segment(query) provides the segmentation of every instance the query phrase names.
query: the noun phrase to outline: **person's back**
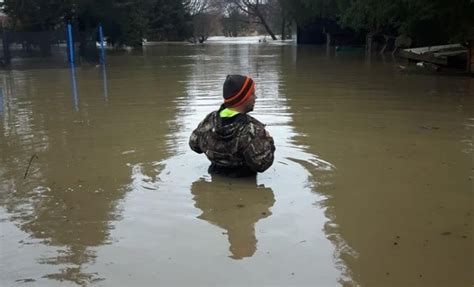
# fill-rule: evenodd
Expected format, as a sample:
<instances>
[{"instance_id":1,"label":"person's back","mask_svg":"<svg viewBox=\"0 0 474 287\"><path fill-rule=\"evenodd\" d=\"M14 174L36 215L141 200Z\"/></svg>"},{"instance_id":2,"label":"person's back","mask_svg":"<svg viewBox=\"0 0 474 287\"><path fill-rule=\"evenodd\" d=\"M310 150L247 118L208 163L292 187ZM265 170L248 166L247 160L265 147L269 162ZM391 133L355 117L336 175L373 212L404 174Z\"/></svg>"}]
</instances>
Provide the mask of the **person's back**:
<instances>
[{"instance_id":1,"label":"person's back","mask_svg":"<svg viewBox=\"0 0 474 287\"><path fill-rule=\"evenodd\" d=\"M273 139L265 129L265 125L246 113L252 111L255 101L255 84L251 78L238 75L227 76L224 86L224 103L219 110L209 114L192 133L189 143L191 149L198 153L205 153L207 157L212 163L209 169L209 173L221 174L234 177L250 175L265 171L273 164L275 149Z\"/></svg>"}]
</instances>

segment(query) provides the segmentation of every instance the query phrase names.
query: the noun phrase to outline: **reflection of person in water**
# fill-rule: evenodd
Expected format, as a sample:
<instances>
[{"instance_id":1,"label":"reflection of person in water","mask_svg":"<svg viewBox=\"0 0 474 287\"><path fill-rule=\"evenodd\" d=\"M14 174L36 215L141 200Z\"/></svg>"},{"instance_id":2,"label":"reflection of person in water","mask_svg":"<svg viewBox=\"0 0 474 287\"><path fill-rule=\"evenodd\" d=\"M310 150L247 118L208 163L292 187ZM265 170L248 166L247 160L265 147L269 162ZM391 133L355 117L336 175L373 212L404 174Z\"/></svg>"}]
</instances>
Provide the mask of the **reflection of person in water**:
<instances>
[{"instance_id":1,"label":"reflection of person in water","mask_svg":"<svg viewBox=\"0 0 474 287\"><path fill-rule=\"evenodd\" d=\"M203 180L192 183L191 191L194 196L195 206L202 210L202 214L198 217L226 230L228 238L230 244L231 258L236 259L241 259L246 257L250 257L255 253L257 241L255 234L255 225L258 221L271 215L270 209L273 205L275 201L273 192L270 188L260 187L256 186L256 177L244 178L230 181L224 177L216 176L212 176L212 182L207 182Z\"/></svg>"}]
</instances>

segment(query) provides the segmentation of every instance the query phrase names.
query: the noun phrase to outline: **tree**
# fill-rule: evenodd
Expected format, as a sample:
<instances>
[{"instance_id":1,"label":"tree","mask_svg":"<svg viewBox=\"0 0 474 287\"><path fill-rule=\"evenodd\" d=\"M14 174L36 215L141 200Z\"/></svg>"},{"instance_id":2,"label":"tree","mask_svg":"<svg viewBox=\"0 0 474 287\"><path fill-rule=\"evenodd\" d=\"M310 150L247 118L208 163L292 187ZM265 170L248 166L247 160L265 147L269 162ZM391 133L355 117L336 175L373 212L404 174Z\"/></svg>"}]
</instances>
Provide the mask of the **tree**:
<instances>
[{"instance_id":1,"label":"tree","mask_svg":"<svg viewBox=\"0 0 474 287\"><path fill-rule=\"evenodd\" d=\"M292 22L291 15L287 9L287 1L283 0L272 0L278 2L277 6L279 11L280 17L281 37L282 40L286 40L287 35L287 31L290 27L291 30L291 24ZM291 39L291 35L290 33L290 37Z\"/></svg>"},{"instance_id":2,"label":"tree","mask_svg":"<svg viewBox=\"0 0 474 287\"><path fill-rule=\"evenodd\" d=\"M71 1L51 0L52 1L31 0L5 0L3 3L3 7L5 12L9 17L14 28L25 31L47 31L52 30L61 23L63 18L67 11L71 9Z\"/></svg>"},{"instance_id":3,"label":"tree","mask_svg":"<svg viewBox=\"0 0 474 287\"><path fill-rule=\"evenodd\" d=\"M419 45L441 44L441 43L461 41L466 35L469 29L474 23L474 4L467 0L454 0L450 1L438 0L354 0L344 8L340 19L340 23L360 31L366 31L367 35L367 46L370 50L373 36L381 34L386 38L389 36L395 37L399 35L404 35L413 38L415 43Z\"/></svg>"},{"instance_id":4,"label":"tree","mask_svg":"<svg viewBox=\"0 0 474 287\"><path fill-rule=\"evenodd\" d=\"M327 44L330 44L330 37L329 28L327 28L328 24L333 24L337 22L341 13L342 8L346 6L349 0L279 0L283 15L283 19L296 22L298 27L313 29L312 25L321 33L326 35L326 40Z\"/></svg>"},{"instance_id":5,"label":"tree","mask_svg":"<svg viewBox=\"0 0 474 287\"><path fill-rule=\"evenodd\" d=\"M248 23L248 17L240 11L241 10L234 6L228 6L223 14L222 21L222 26L224 35L231 37L236 37L244 30Z\"/></svg>"},{"instance_id":6,"label":"tree","mask_svg":"<svg viewBox=\"0 0 474 287\"><path fill-rule=\"evenodd\" d=\"M197 43L197 42L202 43L207 40L211 33L215 31L217 26L219 22L219 19L223 9L222 2L215 0L188 0L185 4L186 9L191 16L192 20L193 28L193 34L190 42Z\"/></svg>"},{"instance_id":7,"label":"tree","mask_svg":"<svg viewBox=\"0 0 474 287\"><path fill-rule=\"evenodd\" d=\"M154 0L151 8L147 16L149 20L149 35L151 39L162 41L166 40L171 41L185 40L192 36L192 19L189 12L191 8L186 5L190 5L188 1L165 0Z\"/></svg>"},{"instance_id":8,"label":"tree","mask_svg":"<svg viewBox=\"0 0 474 287\"><path fill-rule=\"evenodd\" d=\"M279 0L279 3L286 16L299 24L297 25L304 26L310 24L317 20L322 19L336 19L339 17L341 9L347 5L347 0Z\"/></svg>"},{"instance_id":9,"label":"tree","mask_svg":"<svg viewBox=\"0 0 474 287\"><path fill-rule=\"evenodd\" d=\"M256 23L263 25L268 34L270 35L273 40L277 40L277 39L268 22L265 16L265 9L269 7L268 1L264 0L228 0L230 4L235 5L239 9L250 16L256 18Z\"/></svg>"},{"instance_id":10,"label":"tree","mask_svg":"<svg viewBox=\"0 0 474 287\"><path fill-rule=\"evenodd\" d=\"M366 38L366 46L368 51L372 50L373 37L378 34L396 27L399 25L399 21L400 1L388 0L356 0L351 2L351 3L344 12L340 20L342 24L350 27L356 30L362 30L367 31Z\"/></svg>"},{"instance_id":11,"label":"tree","mask_svg":"<svg viewBox=\"0 0 474 287\"><path fill-rule=\"evenodd\" d=\"M456 43L463 42L468 34L471 27L474 27L474 2L467 0L453 0L449 1L439 0L416 0L412 1L406 0L398 0L402 3L403 11L401 17L400 25L398 30L399 34L407 35L413 39L416 45L426 45L448 43Z\"/></svg>"},{"instance_id":12,"label":"tree","mask_svg":"<svg viewBox=\"0 0 474 287\"><path fill-rule=\"evenodd\" d=\"M264 16L267 20L268 24L272 30L276 31L280 30L281 34L281 39L284 40L286 32L287 24L284 12L280 4L280 0L266 0L266 1L263 11Z\"/></svg>"},{"instance_id":13,"label":"tree","mask_svg":"<svg viewBox=\"0 0 474 287\"><path fill-rule=\"evenodd\" d=\"M141 47L144 39L147 32L148 22L147 12L149 7L146 0L136 0L132 1L126 0L122 0L114 4L117 11L118 18L115 18L120 21L113 24L119 25L123 34L119 38L119 42L126 45L134 47Z\"/></svg>"}]
</instances>

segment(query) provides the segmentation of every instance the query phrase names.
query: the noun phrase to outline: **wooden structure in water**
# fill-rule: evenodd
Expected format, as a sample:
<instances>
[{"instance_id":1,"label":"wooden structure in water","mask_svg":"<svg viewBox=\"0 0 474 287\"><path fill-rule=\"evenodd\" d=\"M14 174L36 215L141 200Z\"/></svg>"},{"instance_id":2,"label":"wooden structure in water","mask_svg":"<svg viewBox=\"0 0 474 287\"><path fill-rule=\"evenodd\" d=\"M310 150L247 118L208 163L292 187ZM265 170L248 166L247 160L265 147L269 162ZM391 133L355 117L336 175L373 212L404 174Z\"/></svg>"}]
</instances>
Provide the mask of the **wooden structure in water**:
<instances>
[{"instance_id":1,"label":"wooden structure in water","mask_svg":"<svg viewBox=\"0 0 474 287\"><path fill-rule=\"evenodd\" d=\"M455 65L459 58L465 58L467 53L466 47L460 44L452 44L446 45L424 47L408 49L405 49L400 52L400 56L401 56L413 61L425 62L443 66L455 66Z\"/></svg>"},{"instance_id":2,"label":"wooden structure in water","mask_svg":"<svg viewBox=\"0 0 474 287\"><path fill-rule=\"evenodd\" d=\"M400 56L404 57L411 61L423 62L428 63L434 66L442 66L455 67L461 69L466 69L467 72L474 75L474 28L472 28L467 38L467 41L463 44L455 44L435 46L421 47L417 48L405 49L400 52Z\"/></svg>"}]
</instances>

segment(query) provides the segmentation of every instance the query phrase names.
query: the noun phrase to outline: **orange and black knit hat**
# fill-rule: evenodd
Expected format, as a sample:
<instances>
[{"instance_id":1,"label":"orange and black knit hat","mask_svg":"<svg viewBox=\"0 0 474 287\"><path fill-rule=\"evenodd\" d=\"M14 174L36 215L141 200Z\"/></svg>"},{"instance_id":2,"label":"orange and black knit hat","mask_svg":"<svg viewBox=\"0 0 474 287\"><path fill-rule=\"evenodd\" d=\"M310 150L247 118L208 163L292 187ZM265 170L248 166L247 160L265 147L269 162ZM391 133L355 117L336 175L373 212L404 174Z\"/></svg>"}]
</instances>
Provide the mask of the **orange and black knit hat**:
<instances>
[{"instance_id":1,"label":"orange and black knit hat","mask_svg":"<svg viewBox=\"0 0 474 287\"><path fill-rule=\"evenodd\" d=\"M255 83L252 78L247 76L237 75L228 75L224 83L223 88L224 106L227 108L232 107L236 107L240 106L250 99L255 90Z\"/></svg>"}]
</instances>

